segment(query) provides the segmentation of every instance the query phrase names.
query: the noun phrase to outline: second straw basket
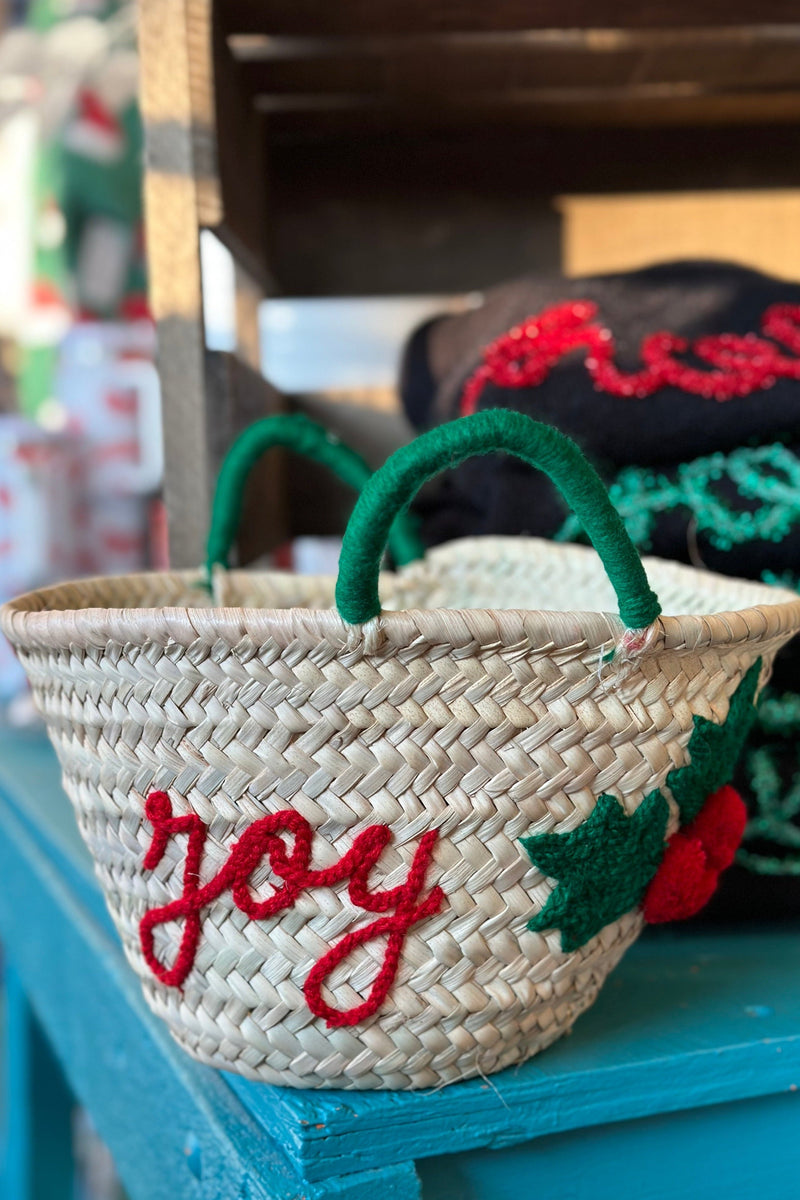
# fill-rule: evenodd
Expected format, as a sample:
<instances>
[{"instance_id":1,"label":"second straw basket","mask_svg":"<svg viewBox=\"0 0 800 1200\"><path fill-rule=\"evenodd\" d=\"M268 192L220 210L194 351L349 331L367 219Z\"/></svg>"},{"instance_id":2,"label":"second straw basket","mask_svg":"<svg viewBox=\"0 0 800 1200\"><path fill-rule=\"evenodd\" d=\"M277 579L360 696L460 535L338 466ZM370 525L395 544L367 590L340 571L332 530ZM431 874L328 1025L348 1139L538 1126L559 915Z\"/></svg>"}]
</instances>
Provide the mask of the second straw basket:
<instances>
[{"instance_id":1,"label":"second straw basket","mask_svg":"<svg viewBox=\"0 0 800 1200\"><path fill-rule=\"evenodd\" d=\"M789 592L638 557L600 481L573 442L520 414L493 409L434 430L393 455L364 486L345 535L338 580L223 570L241 480L226 472L210 539L213 589L202 571L80 581L28 594L3 608L2 624L25 666L126 953L149 1002L184 1048L201 1061L254 1078L299 1087L420 1089L495 1071L537 1053L571 1028L647 921L691 914L707 899L743 832L743 807L728 781L775 653L800 628L800 597ZM510 452L548 473L582 521L595 550L528 539L487 538L458 541L380 579L378 566L394 519L426 479L475 453Z\"/></svg>"}]
</instances>

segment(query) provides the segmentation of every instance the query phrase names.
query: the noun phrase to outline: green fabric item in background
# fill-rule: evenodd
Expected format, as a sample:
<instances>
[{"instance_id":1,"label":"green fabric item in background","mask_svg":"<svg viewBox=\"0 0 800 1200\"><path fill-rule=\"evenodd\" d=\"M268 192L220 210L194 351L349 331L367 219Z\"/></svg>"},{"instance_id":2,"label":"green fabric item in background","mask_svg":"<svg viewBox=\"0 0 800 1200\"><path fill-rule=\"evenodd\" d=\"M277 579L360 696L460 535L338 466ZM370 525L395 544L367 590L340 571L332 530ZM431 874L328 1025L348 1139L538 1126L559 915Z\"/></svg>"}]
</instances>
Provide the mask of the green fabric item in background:
<instances>
[{"instance_id":1,"label":"green fabric item in background","mask_svg":"<svg viewBox=\"0 0 800 1200\"><path fill-rule=\"evenodd\" d=\"M142 208L143 131L138 103L129 103L117 116L124 139L124 151L115 162L95 161L69 150L63 143L60 129L39 147L31 203L34 208L33 280L49 284L69 303L84 307L76 282L76 266L80 243L87 221L99 217L119 224L124 235L130 233L131 247L124 295L145 296L147 287L145 263L139 242ZM35 419L43 403L51 398L58 357L58 344L41 341L21 344L17 377L20 411ZM75 13L60 0L32 0L27 17L27 25L43 35L74 15L82 15L80 5L74 5ZM37 235L38 220L53 203L62 211L66 224L66 237L56 245L43 245ZM129 5L129 0L107 0L91 13L97 19L104 22ZM121 319L117 307L92 314L101 320Z\"/></svg>"},{"instance_id":2,"label":"green fabric item in background","mask_svg":"<svg viewBox=\"0 0 800 1200\"><path fill-rule=\"evenodd\" d=\"M271 448L281 446L327 467L350 487L359 493L371 476L371 469L359 455L345 444L338 441L322 427L301 414L283 414L266 418L249 427L236 440L227 453L220 469L213 503L210 530L207 544L206 563L209 579L214 565L225 565L240 523L246 479L258 460ZM413 522L407 514L400 514L389 532L390 548L397 565L403 565L422 556L423 547L416 534Z\"/></svg>"}]
</instances>

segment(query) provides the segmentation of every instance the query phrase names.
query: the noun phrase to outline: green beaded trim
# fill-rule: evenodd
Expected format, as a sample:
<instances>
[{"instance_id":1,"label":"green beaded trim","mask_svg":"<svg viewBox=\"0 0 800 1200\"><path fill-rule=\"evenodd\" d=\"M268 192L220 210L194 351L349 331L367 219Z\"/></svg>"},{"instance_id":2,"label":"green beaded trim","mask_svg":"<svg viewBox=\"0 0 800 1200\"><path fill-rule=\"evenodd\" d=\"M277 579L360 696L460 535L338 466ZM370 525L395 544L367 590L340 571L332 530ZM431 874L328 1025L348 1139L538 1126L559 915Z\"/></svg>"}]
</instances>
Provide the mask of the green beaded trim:
<instances>
[{"instance_id":1,"label":"green beaded trim","mask_svg":"<svg viewBox=\"0 0 800 1200\"><path fill-rule=\"evenodd\" d=\"M718 453L679 465L674 480L646 468L628 467L619 472L609 489L609 495L620 515L633 542L641 549L649 549L657 515L681 508L687 508L695 520L697 532L705 534L712 545L724 551L754 540L781 542L800 522L800 459L782 443L739 448L727 454ZM728 479L742 500L756 508L735 509L715 491L715 485ZM582 533L574 516L569 515L555 537L557 541L576 541Z\"/></svg>"},{"instance_id":2,"label":"green beaded trim","mask_svg":"<svg viewBox=\"0 0 800 1200\"><path fill-rule=\"evenodd\" d=\"M800 694L790 692L778 695L768 687L763 694L754 726L755 743L745 753L745 771L749 783L750 809L754 810L745 830L742 847L737 856L737 863L754 873L771 876L800 876ZM785 571L780 577L765 570L761 575L764 582L800 591L800 583L795 575ZM779 850L794 852L780 857L748 849L748 843L768 841ZM787 782L786 772L779 769L776 759L789 757L793 751L796 768Z\"/></svg>"},{"instance_id":3,"label":"green beaded trim","mask_svg":"<svg viewBox=\"0 0 800 1200\"><path fill-rule=\"evenodd\" d=\"M750 748L745 757L745 768L754 811L746 828L742 848L737 857L738 862L754 873L773 876L800 876L800 695L793 693L776 694L769 688L765 693L758 711L755 729L760 738L758 744ZM756 841L770 843L778 849L793 852L779 857L750 849L747 845ZM779 769L778 761L793 757L795 768L787 783L787 772ZM797 580L784 578L781 583L797 586Z\"/></svg>"},{"instance_id":4,"label":"green beaded trim","mask_svg":"<svg viewBox=\"0 0 800 1200\"><path fill-rule=\"evenodd\" d=\"M757 874L776 876L800 876L800 826L797 822L800 817L800 750L795 750L795 760L798 766L787 787L785 778L778 769L771 749L766 746L759 746L750 750L746 758L746 768L756 809L755 813L748 822L744 837L745 847L739 851L736 862ZM747 849L746 843L757 840L771 842L775 847L794 852L781 858Z\"/></svg>"}]
</instances>

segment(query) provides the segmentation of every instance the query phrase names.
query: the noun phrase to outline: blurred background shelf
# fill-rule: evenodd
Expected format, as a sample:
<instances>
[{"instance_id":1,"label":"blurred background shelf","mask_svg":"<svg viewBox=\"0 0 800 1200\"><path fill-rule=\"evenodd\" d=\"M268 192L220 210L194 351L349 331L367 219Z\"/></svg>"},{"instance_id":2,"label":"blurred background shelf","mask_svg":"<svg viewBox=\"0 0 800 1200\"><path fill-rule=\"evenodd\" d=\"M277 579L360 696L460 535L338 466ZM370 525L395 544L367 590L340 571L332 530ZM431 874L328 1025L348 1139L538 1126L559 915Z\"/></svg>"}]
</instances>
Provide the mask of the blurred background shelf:
<instances>
[{"instance_id":1,"label":"blurred background shelf","mask_svg":"<svg viewBox=\"0 0 800 1200\"><path fill-rule=\"evenodd\" d=\"M800 140L800 16L792 3L594 4L402 0L370 5L354 0L325 5L306 0L142 0L139 19L147 150L147 224L153 305L159 328L165 407L166 492L173 559L178 566L200 561L218 442L210 433L222 399L205 354L200 233L211 229L235 255L235 353L254 369L270 371L260 352L257 309L263 296L312 297L440 294L457 297L527 270L586 273L678 256L730 257L732 243L741 262L795 276L800 274L795 228ZM380 401L369 419L352 422L359 447L376 460L406 435L402 421ZM285 504L278 522L254 535L251 508L249 554L274 543L279 533L306 532L302 496ZM254 414L233 392L228 409L234 430ZM256 408L305 403L264 389ZM695 207L691 236L685 208L674 216L676 203ZM333 425L340 397L331 397L328 414Z\"/></svg>"}]
</instances>

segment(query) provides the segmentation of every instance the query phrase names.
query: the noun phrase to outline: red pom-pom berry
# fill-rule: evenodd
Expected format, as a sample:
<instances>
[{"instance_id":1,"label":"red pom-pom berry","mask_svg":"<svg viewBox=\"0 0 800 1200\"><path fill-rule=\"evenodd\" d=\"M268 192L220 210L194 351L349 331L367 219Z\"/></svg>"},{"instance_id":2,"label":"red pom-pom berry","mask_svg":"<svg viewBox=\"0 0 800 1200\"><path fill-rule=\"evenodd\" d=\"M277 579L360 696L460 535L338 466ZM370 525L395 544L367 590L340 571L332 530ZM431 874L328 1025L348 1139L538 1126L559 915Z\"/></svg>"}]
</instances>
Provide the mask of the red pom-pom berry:
<instances>
[{"instance_id":1,"label":"red pom-pom berry","mask_svg":"<svg viewBox=\"0 0 800 1200\"><path fill-rule=\"evenodd\" d=\"M670 840L663 860L646 893L643 908L645 920L650 923L660 923L687 918L694 915L708 902L716 887L719 872L709 867L702 843L678 831Z\"/></svg>"},{"instance_id":2,"label":"red pom-pom berry","mask_svg":"<svg viewBox=\"0 0 800 1200\"><path fill-rule=\"evenodd\" d=\"M720 872L732 864L744 833L747 819L746 806L738 793L732 786L725 786L709 798L698 816L685 832L696 838L702 843L709 865Z\"/></svg>"},{"instance_id":3,"label":"red pom-pom berry","mask_svg":"<svg viewBox=\"0 0 800 1200\"><path fill-rule=\"evenodd\" d=\"M743 835L746 823L746 808L739 794L731 786L725 786L711 796L695 820L671 838L659 869L648 887L642 907L645 920L652 924L692 917L706 904L715 891L721 871L731 865Z\"/></svg>"}]
</instances>

